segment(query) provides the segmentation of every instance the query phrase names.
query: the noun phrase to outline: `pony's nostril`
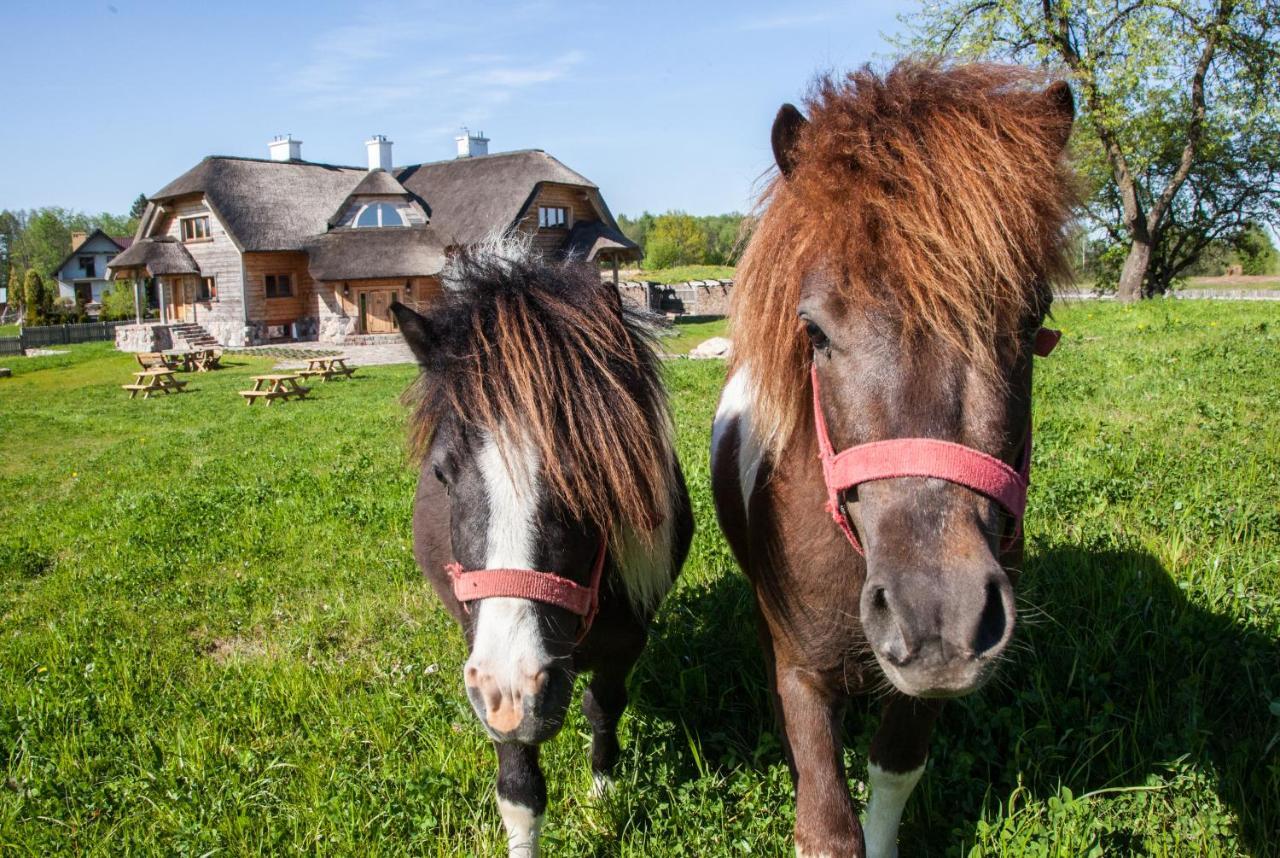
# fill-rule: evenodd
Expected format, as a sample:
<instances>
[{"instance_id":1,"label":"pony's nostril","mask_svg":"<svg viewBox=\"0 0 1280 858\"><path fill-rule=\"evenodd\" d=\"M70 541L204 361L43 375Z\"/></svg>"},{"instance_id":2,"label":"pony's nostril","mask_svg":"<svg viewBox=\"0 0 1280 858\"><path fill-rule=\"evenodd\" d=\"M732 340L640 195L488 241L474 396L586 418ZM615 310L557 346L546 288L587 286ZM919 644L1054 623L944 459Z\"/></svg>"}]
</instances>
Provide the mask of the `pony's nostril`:
<instances>
[{"instance_id":1,"label":"pony's nostril","mask_svg":"<svg viewBox=\"0 0 1280 858\"><path fill-rule=\"evenodd\" d=\"M974 636L972 647L975 656L982 656L998 645L1005 638L1006 624L1005 606L1002 592L996 582L990 582L986 585L985 602Z\"/></svg>"}]
</instances>

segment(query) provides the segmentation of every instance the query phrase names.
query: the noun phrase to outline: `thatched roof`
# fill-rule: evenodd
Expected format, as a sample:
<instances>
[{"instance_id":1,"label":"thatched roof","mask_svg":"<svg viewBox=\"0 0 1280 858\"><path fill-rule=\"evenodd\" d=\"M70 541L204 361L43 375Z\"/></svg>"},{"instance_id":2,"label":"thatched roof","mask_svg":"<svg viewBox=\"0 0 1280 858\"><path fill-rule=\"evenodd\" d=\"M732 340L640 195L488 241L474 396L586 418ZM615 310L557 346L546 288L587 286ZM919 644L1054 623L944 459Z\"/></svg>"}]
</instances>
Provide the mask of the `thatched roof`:
<instances>
[{"instance_id":1,"label":"thatched roof","mask_svg":"<svg viewBox=\"0 0 1280 858\"><path fill-rule=\"evenodd\" d=\"M595 260L601 252L610 252L619 259L638 259L641 255L639 247L619 230L601 221L578 221L571 230L563 250L564 255L589 260Z\"/></svg>"},{"instance_id":2,"label":"thatched roof","mask_svg":"<svg viewBox=\"0 0 1280 858\"><path fill-rule=\"evenodd\" d=\"M349 196L373 195L392 195L407 196L408 193L404 187L392 174L380 169L369 171L350 193Z\"/></svg>"},{"instance_id":3,"label":"thatched roof","mask_svg":"<svg viewBox=\"0 0 1280 858\"><path fill-rule=\"evenodd\" d=\"M161 202L189 194L202 193L232 238L243 251L299 250L306 238L326 231L330 215L368 173L364 169L303 162L290 162L211 156L151 196L152 202Z\"/></svg>"},{"instance_id":4,"label":"thatched roof","mask_svg":"<svg viewBox=\"0 0 1280 858\"><path fill-rule=\"evenodd\" d=\"M138 240L108 263L108 267L115 275L126 269L145 269L150 276L184 275L201 273L199 267L181 242L169 237L159 237Z\"/></svg>"},{"instance_id":5,"label":"thatched roof","mask_svg":"<svg viewBox=\"0 0 1280 858\"><path fill-rule=\"evenodd\" d=\"M403 186L426 203L433 225L452 244L470 244L478 242L495 230L504 230L513 225L541 183L559 183L597 189L593 183L542 150L522 150L404 167L396 171L396 176Z\"/></svg>"},{"instance_id":6,"label":"thatched roof","mask_svg":"<svg viewBox=\"0 0 1280 858\"><path fill-rule=\"evenodd\" d=\"M445 247L432 227L418 227L367 229L337 229L309 241L304 248L308 254L310 275L317 281L339 281L436 275L445 264Z\"/></svg>"},{"instance_id":7,"label":"thatched roof","mask_svg":"<svg viewBox=\"0 0 1280 858\"><path fill-rule=\"evenodd\" d=\"M201 194L242 252L301 250L326 231L352 195L407 195L425 207L436 235L447 245L476 243L495 231L509 229L525 211L542 183L573 185L592 192L599 190L593 183L541 150L525 150L402 167L390 172L307 162L211 156L154 194L143 221L143 233L154 222L156 205L194 194ZM616 223L599 198L605 225L616 232Z\"/></svg>"}]
</instances>

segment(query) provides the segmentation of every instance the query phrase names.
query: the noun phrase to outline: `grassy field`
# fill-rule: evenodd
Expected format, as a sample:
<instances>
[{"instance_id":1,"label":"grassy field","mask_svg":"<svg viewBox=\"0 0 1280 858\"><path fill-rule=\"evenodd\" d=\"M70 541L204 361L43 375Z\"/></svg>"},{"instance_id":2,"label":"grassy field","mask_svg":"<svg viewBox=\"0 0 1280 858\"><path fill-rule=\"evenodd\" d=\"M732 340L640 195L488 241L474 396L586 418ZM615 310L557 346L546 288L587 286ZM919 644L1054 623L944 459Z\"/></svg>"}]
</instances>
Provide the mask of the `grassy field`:
<instances>
[{"instance_id":1,"label":"grassy field","mask_svg":"<svg viewBox=\"0 0 1280 858\"><path fill-rule=\"evenodd\" d=\"M10 325L0 325L0 337L11 337L18 336L20 332L19 326L15 324Z\"/></svg>"},{"instance_id":2,"label":"grassy field","mask_svg":"<svg viewBox=\"0 0 1280 858\"><path fill-rule=\"evenodd\" d=\"M133 358L90 343L61 356L10 360L16 377L0 381L0 855L151 854L498 855L505 843L492 797L495 763L461 691L462 639L422 583L409 549L414 473L405 460L400 393L414 375L411 366L362 369L354 381L318 386L314 400L248 409L234 393L270 362L233 356L226 371L191 377L191 394L141 402L122 395ZM1280 821L1280 505L1280 306L1164 301L1136 308L1086 303L1058 311L1065 342L1037 371L1036 460L1018 646L996 684L948 709L902 831L903 856L1276 855ZM685 575L663 609L633 683L619 790L605 803L589 799L588 730L578 712L543 754L552 799L545 842L547 855L791 855L792 794L762 687L749 594L716 529L708 491L707 436L723 365L679 360L668 367L699 530ZM861 702L849 712L847 763L855 794L861 801L873 704Z\"/></svg>"},{"instance_id":3,"label":"grassy field","mask_svg":"<svg viewBox=\"0 0 1280 858\"><path fill-rule=\"evenodd\" d=\"M690 280L721 279L721 278L732 279L735 273L735 268L731 266L699 265L689 265L663 269L641 270L633 270L623 273L624 277L631 279L640 279L667 284L686 282Z\"/></svg>"}]
</instances>

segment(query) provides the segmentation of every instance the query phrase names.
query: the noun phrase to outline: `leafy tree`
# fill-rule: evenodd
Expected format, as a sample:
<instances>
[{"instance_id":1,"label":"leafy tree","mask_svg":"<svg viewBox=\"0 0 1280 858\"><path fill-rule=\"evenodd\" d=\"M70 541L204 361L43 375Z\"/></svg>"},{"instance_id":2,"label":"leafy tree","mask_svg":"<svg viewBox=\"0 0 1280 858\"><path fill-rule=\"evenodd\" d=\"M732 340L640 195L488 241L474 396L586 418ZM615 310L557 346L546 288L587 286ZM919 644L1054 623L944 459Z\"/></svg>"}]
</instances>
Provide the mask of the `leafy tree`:
<instances>
[{"instance_id":1,"label":"leafy tree","mask_svg":"<svg viewBox=\"0 0 1280 858\"><path fill-rule=\"evenodd\" d=\"M647 240L645 266L651 268L665 268L680 265L703 263L707 254L707 237L694 218L684 213L672 212L656 218Z\"/></svg>"},{"instance_id":2,"label":"leafy tree","mask_svg":"<svg viewBox=\"0 0 1280 858\"><path fill-rule=\"evenodd\" d=\"M52 315L54 301L52 291L46 285L38 270L31 268L26 273L24 283L24 295L25 323L30 326L38 325L46 323Z\"/></svg>"},{"instance_id":3,"label":"leafy tree","mask_svg":"<svg viewBox=\"0 0 1280 858\"><path fill-rule=\"evenodd\" d=\"M1099 274L1116 282L1118 298L1128 301L1162 292L1216 240L1235 241L1250 223L1280 221L1280 53L1280 0L935 0L909 21L911 47L938 53L993 58L1065 68L1072 77L1080 105L1074 145L1089 192L1086 213L1094 230L1108 239Z\"/></svg>"},{"instance_id":4,"label":"leafy tree","mask_svg":"<svg viewBox=\"0 0 1280 858\"><path fill-rule=\"evenodd\" d=\"M128 215L129 219L136 222L140 221L144 213L148 201L145 194L139 194L132 204Z\"/></svg>"}]
</instances>

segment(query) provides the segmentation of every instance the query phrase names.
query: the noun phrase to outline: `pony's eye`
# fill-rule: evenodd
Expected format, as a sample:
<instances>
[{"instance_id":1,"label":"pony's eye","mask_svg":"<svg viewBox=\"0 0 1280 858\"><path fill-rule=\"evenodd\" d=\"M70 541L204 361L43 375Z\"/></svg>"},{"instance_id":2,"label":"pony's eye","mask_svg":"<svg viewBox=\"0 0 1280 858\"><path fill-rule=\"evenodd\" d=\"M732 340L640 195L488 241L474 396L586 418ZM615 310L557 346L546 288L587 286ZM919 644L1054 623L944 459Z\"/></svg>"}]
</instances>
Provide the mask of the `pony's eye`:
<instances>
[{"instance_id":1,"label":"pony's eye","mask_svg":"<svg viewBox=\"0 0 1280 858\"><path fill-rule=\"evenodd\" d=\"M444 473L438 465L433 467L434 477L443 485L447 485L447 481Z\"/></svg>"},{"instance_id":2,"label":"pony's eye","mask_svg":"<svg viewBox=\"0 0 1280 858\"><path fill-rule=\"evenodd\" d=\"M813 348L816 350L825 351L830 348L830 342L828 338L819 326L810 320L804 319L805 330Z\"/></svg>"}]
</instances>

